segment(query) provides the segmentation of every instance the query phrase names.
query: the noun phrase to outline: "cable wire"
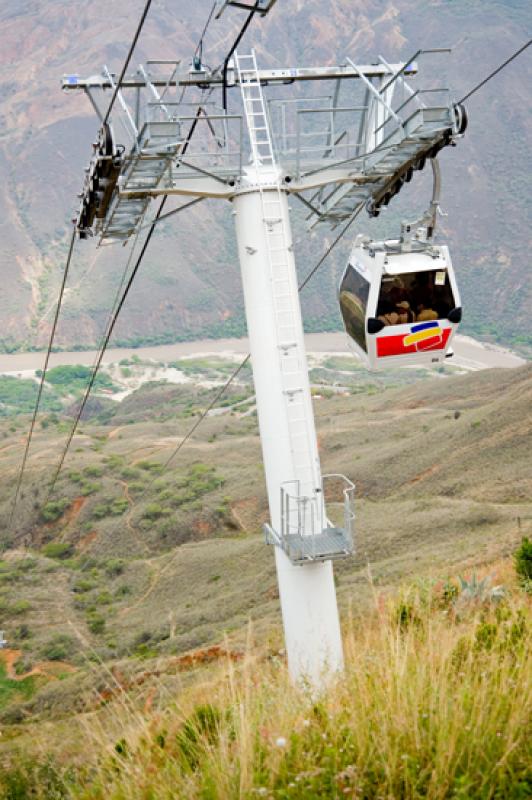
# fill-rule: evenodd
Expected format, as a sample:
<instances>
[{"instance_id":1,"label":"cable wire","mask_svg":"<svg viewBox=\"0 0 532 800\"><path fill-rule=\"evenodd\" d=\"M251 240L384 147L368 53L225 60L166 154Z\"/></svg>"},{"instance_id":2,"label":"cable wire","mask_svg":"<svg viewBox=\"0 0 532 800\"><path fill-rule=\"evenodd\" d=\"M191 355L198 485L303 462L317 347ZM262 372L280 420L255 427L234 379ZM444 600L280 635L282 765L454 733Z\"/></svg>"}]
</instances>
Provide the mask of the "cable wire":
<instances>
[{"instance_id":1,"label":"cable wire","mask_svg":"<svg viewBox=\"0 0 532 800\"><path fill-rule=\"evenodd\" d=\"M299 286L298 291L301 292L324 262L337 244L341 240L352 224L364 208L364 204L360 204L353 213L346 224L318 262L305 278Z\"/></svg>"},{"instance_id":2,"label":"cable wire","mask_svg":"<svg viewBox=\"0 0 532 800\"><path fill-rule=\"evenodd\" d=\"M145 254L147 247L155 229L155 225L169 196L165 195L161 202L133 269L118 304L112 313L111 318L82 401L78 410L58 465L53 476L44 505L46 505L54 489L70 446L75 434L93 387L107 347L120 313Z\"/></svg>"},{"instance_id":3,"label":"cable wire","mask_svg":"<svg viewBox=\"0 0 532 800\"><path fill-rule=\"evenodd\" d=\"M232 383L248 363L251 357L249 352L208 404L163 465L162 472L164 472L190 439L210 412L224 395ZM362 210L363 206L359 205L355 210L348 221L317 263L299 285L298 292L302 291L336 246L343 237ZM103 357L104 347L96 362L96 368L93 374L81 408L77 415L75 424L69 436L68 442L54 477L45 505L53 490L66 456L69 447L72 440L84 407ZM141 260L147 247L148 242L164 204L165 197L159 208L134 270L126 288L126 293L128 292ZM155 476L135 501L136 504L144 497L154 481ZM125 294L121 301L119 309L114 313L112 328L125 299ZM104 343L106 348L112 330L111 325ZM196 119L187 138L186 145L191 137ZM156 477L160 477L159 473Z\"/></svg>"},{"instance_id":4,"label":"cable wire","mask_svg":"<svg viewBox=\"0 0 532 800\"><path fill-rule=\"evenodd\" d=\"M224 384L218 391L167 459L163 464L161 470L147 485L135 500L135 504L139 503L146 495L153 484L169 466L212 410L225 394L233 382L248 363L251 357L249 352L235 369ZM298 293L302 291L348 230L363 208L362 204L357 208L341 231L314 267L308 274L298 287ZM133 506L129 510L128 515L132 514Z\"/></svg>"},{"instance_id":5,"label":"cable wire","mask_svg":"<svg viewBox=\"0 0 532 800\"><path fill-rule=\"evenodd\" d=\"M8 527L11 528L13 521L27 461L31 442L40 405L53 344L55 336L66 283L71 262L76 235L75 227L72 233L65 267L59 293L46 355L33 414L29 430L22 462L16 487L15 494L9 519Z\"/></svg>"},{"instance_id":6,"label":"cable wire","mask_svg":"<svg viewBox=\"0 0 532 800\"><path fill-rule=\"evenodd\" d=\"M215 10L217 5L217 0L214 0L210 13L206 22L195 50L194 55L195 56L199 53L200 61L201 63L203 56L203 41L207 31L210 24Z\"/></svg>"},{"instance_id":7,"label":"cable wire","mask_svg":"<svg viewBox=\"0 0 532 800\"><path fill-rule=\"evenodd\" d=\"M152 0L147 0L139 23L134 37L129 49L129 51L119 78L116 84L106 113L102 125L106 124L114 104L119 91L134 50L138 39L141 32L151 4Z\"/></svg>"},{"instance_id":8,"label":"cable wire","mask_svg":"<svg viewBox=\"0 0 532 800\"><path fill-rule=\"evenodd\" d=\"M244 23L223 63L223 76L222 99L222 106L226 114L227 112L227 76L229 63L231 58L241 41L259 8L259 3L258 0L250 12Z\"/></svg>"},{"instance_id":9,"label":"cable wire","mask_svg":"<svg viewBox=\"0 0 532 800\"><path fill-rule=\"evenodd\" d=\"M111 314L110 320L105 334L89 381L62 454L48 491L44 506L48 502L54 489L69 449L85 408L94 384L106 350L121 310L128 295L156 226L158 222L168 198L167 194L162 199L144 242L140 253L120 299ZM203 107L199 106L194 120L191 125L189 132L179 155L185 155L202 112Z\"/></svg>"},{"instance_id":10,"label":"cable wire","mask_svg":"<svg viewBox=\"0 0 532 800\"><path fill-rule=\"evenodd\" d=\"M457 102L462 103L468 99L482 87L523 52L532 44L532 39L529 39L525 44L484 79Z\"/></svg>"}]
</instances>

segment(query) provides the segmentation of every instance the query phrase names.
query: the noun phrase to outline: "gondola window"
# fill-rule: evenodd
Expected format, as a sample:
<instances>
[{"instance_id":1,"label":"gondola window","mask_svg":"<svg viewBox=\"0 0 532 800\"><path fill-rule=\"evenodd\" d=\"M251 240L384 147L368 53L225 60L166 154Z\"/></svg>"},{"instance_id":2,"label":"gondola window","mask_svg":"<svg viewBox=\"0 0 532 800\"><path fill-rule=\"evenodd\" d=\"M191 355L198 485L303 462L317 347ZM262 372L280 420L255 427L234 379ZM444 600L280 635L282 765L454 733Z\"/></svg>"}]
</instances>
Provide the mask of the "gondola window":
<instances>
[{"instance_id":1,"label":"gondola window","mask_svg":"<svg viewBox=\"0 0 532 800\"><path fill-rule=\"evenodd\" d=\"M341 311L347 332L362 349L367 352L365 323L370 284L351 265L345 275L341 285L339 298Z\"/></svg>"}]
</instances>

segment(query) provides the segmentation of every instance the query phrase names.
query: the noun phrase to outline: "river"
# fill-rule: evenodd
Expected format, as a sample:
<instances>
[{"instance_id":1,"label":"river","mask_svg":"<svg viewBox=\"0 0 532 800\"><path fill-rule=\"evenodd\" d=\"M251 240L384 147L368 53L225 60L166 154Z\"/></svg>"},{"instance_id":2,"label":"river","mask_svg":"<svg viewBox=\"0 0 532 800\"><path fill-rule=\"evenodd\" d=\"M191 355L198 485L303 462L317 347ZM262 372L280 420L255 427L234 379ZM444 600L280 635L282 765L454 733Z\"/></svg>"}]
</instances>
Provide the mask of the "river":
<instances>
[{"instance_id":1,"label":"river","mask_svg":"<svg viewBox=\"0 0 532 800\"><path fill-rule=\"evenodd\" d=\"M211 354L232 356L248 353L248 342L246 338L236 339L203 340L140 348L111 348L107 350L103 362L105 364L115 363L123 359L131 359L134 355L143 360L149 359L159 363L166 363L187 357L201 356ZM456 355L448 362L469 371L496 367L509 368L523 366L527 361L509 350L496 345L482 343L469 337L457 335L452 343ZM31 353L0 354L0 373L17 374L27 373L42 368L44 360L44 353ZM306 345L308 353L349 353L346 334L339 332L335 333L306 334ZM91 366L97 356L94 351L54 352L50 359L50 366L79 364Z\"/></svg>"}]
</instances>

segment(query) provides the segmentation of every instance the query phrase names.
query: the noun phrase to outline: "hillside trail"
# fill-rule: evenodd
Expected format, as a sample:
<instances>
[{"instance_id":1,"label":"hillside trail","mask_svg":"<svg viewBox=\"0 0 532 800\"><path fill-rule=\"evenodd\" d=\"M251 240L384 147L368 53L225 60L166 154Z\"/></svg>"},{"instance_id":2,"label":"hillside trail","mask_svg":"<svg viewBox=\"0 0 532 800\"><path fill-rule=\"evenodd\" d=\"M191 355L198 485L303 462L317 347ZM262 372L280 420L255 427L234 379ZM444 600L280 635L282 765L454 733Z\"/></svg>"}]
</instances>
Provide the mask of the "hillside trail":
<instances>
[{"instance_id":1,"label":"hillside trail","mask_svg":"<svg viewBox=\"0 0 532 800\"><path fill-rule=\"evenodd\" d=\"M9 680L20 682L30 677L39 675L56 680L59 678L55 675L51 674L50 670L73 673L77 669L65 662L47 662L45 661L37 663L32 669L25 673L21 674L16 674L15 665L22 655L22 651L13 649L6 649L0 652L0 657L4 662L6 669L6 675Z\"/></svg>"},{"instance_id":2,"label":"hillside trail","mask_svg":"<svg viewBox=\"0 0 532 800\"><path fill-rule=\"evenodd\" d=\"M133 604L121 610L118 614L118 616L125 616L140 606L153 592L157 586L161 578L174 563L181 551L179 547L178 547L173 555L166 563L164 567L158 567L154 575L152 575L151 582L148 588L140 598Z\"/></svg>"},{"instance_id":3,"label":"hillside trail","mask_svg":"<svg viewBox=\"0 0 532 800\"><path fill-rule=\"evenodd\" d=\"M137 542L137 543L147 556L149 556L149 549L144 541L139 536L136 529L131 523L131 516L134 505L134 502L129 491L129 486L127 482L122 480L117 481L122 485L124 492L124 496L128 503L129 509L125 518L125 525L128 531Z\"/></svg>"}]
</instances>

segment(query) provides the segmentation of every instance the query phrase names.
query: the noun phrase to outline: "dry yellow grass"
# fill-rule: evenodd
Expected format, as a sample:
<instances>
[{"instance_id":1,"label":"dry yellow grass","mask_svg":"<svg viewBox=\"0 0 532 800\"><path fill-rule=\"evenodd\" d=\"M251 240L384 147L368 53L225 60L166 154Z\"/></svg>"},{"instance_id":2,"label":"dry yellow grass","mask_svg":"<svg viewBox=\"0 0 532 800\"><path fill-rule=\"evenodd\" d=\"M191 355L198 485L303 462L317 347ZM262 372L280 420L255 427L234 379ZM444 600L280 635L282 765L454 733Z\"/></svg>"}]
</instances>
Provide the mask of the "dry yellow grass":
<instances>
[{"instance_id":1,"label":"dry yellow grass","mask_svg":"<svg viewBox=\"0 0 532 800\"><path fill-rule=\"evenodd\" d=\"M393 800L487 799L520 800L529 797L532 784L530 734L531 685L530 666L530 608L528 596L513 584L511 562L499 564L497 570L507 585L505 599L495 604L488 596L472 602L457 600L457 584L416 583L389 597L375 593L373 607L363 618L350 614L345 627L346 672L320 696L290 685L282 656L266 656L250 629L245 658L240 663L224 662L182 691L176 703L153 709L145 702L143 710L128 695L108 709L106 720L85 722L86 764L68 775L65 765L47 768L48 796L94 800L194 800L227 800L258 797L305 800L342 797Z\"/></svg>"}]
</instances>

